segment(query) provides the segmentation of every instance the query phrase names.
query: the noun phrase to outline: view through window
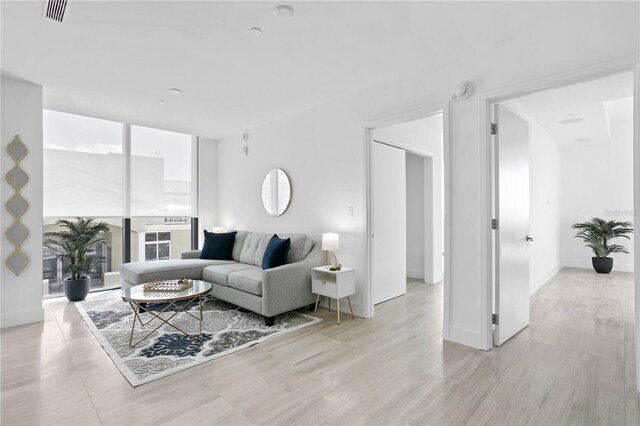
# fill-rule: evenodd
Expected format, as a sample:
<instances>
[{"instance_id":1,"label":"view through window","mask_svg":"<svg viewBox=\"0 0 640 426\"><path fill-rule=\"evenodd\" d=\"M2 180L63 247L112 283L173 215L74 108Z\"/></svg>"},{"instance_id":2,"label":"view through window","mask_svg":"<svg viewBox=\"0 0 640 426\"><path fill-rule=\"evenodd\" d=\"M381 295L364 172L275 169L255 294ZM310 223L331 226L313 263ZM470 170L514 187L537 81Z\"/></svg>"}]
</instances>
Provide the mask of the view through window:
<instances>
[{"instance_id":1,"label":"view through window","mask_svg":"<svg viewBox=\"0 0 640 426\"><path fill-rule=\"evenodd\" d=\"M181 252L190 249L191 233L190 218L196 214L192 209L195 195L192 173L195 169L192 156L193 138L189 135L48 110L44 110L44 209L43 232L58 231L57 220L86 217L107 223L110 230L103 235L105 242L96 246L91 253L104 258L90 275L92 290L120 287L119 269L124 260L123 243L128 243L131 255L129 261L146 261L179 258ZM43 246L43 293L45 297L63 293L63 286L65 261L61 260L55 250ZM123 238L123 221L126 217L131 219L131 233ZM130 163L130 182L125 182L125 166ZM130 127L130 132L124 132L126 126ZM129 140L125 140L127 134L131 135Z\"/></svg>"}]
</instances>

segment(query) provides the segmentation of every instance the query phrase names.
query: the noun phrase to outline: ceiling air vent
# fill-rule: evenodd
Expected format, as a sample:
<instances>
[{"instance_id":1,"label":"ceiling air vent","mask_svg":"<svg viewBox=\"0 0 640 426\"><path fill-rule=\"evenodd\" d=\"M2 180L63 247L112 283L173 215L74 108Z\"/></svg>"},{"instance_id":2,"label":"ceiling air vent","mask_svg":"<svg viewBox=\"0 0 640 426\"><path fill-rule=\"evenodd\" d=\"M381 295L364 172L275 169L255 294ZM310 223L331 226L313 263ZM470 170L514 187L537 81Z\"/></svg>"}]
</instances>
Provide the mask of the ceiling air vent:
<instances>
[{"instance_id":1,"label":"ceiling air vent","mask_svg":"<svg viewBox=\"0 0 640 426\"><path fill-rule=\"evenodd\" d=\"M45 6L44 13L45 17L46 17L59 22L62 22L63 20L67 5L67 0L45 0Z\"/></svg>"}]
</instances>

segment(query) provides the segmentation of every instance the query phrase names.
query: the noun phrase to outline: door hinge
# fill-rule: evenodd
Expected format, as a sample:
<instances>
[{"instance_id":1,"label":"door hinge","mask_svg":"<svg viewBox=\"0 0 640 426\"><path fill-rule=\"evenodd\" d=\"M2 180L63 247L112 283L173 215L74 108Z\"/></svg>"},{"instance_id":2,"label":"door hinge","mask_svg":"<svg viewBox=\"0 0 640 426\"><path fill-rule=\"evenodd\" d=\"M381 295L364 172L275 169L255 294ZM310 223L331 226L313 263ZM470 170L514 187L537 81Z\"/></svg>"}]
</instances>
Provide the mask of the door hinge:
<instances>
[{"instance_id":1,"label":"door hinge","mask_svg":"<svg viewBox=\"0 0 640 426\"><path fill-rule=\"evenodd\" d=\"M496 219L492 219L491 222L491 228L494 230L498 228L498 220Z\"/></svg>"},{"instance_id":2,"label":"door hinge","mask_svg":"<svg viewBox=\"0 0 640 426\"><path fill-rule=\"evenodd\" d=\"M497 314L492 314L492 324L498 324L498 321L499 319Z\"/></svg>"},{"instance_id":3,"label":"door hinge","mask_svg":"<svg viewBox=\"0 0 640 426\"><path fill-rule=\"evenodd\" d=\"M496 123L491 123L491 134L494 135L498 134L498 124Z\"/></svg>"}]
</instances>

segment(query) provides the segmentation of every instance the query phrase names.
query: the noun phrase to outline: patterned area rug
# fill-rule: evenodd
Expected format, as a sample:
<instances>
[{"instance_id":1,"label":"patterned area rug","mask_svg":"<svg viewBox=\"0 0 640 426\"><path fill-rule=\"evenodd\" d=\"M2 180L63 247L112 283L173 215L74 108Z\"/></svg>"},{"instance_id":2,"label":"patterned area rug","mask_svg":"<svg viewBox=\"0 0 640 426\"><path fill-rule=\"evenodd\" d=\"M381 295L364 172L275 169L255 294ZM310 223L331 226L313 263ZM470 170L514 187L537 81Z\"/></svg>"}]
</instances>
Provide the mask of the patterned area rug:
<instances>
[{"instance_id":1,"label":"patterned area rug","mask_svg":"<svg viewBox=\"0 0 640 426\"><path fill-rule=\"evenodd\" d=\"M202 340L196 340L186 336L170 326L164 325L135 347L131 349L129 342L134 315L131 307L118 296L111 298L86 301L74 304L93 333L121 372L134 387L146 383L250 346L278 335L319 322L321 319L293 311L277 316L274 326L266 327L262 316L218 299L209 296L203 304ZM179 313L171 321L188 333L197 333L199 324L197 320L185 313ZM137 323L133 338L134 344L141 338L161 323L156 319L143 328ZM153 311L159 311L165 308L164 304L147 307ZM149 313L141 313L143 322L147 322L151 317ZM198 316L198 308L196 304L189 311ZM164 316L169 315L175 311L166 310Z\"/></svg>"}]
</instances>

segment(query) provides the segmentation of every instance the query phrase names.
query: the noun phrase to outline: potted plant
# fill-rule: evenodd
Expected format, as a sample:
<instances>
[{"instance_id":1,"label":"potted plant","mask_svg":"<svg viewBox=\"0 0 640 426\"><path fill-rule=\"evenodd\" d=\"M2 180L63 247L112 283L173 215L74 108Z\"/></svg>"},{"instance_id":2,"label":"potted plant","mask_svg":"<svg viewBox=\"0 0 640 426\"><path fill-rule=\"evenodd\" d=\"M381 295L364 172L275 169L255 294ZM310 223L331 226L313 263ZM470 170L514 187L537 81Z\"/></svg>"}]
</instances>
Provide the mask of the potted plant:
<instances>
[{"instance_id":1,"label":"potted plant","mask_svg":"<svg viewBox=\"0 0 640 426\"><path fill-rule=\"evenodd\" d=\"M63 272L72 274L63 280L65 294L69 301L76 301L83 300L89 292L91 279L88 275L104 258L100 256L89 254L90 249L106 240L98 234L109 231L108 225L104 222L96 222L92 219L78 218L74 221L61 219L56 221L56 225L61 226L63 230L44 233L44 245L56 251L58 260L68 260L68 264L63 267Z\"/></svg>"},{"instance_id":2,"label":"potted plant","mask_svg":"<svg viewBox=\"0 0 640 426\"><path fill-rule=\"evenodd\" d=\"M608 273L612 270L613 264L613 258L607 256L612 253L629 253L627 249L623 246L618 244L609 244L610 240L616 238L624 238L629 239L629 234L633 233L633 226L631 222L609 221L599 218L593 218L590 222L578 223L573 223L572 228L579 230L575 237L584 240L587 244L584 246L591 248L595 255L592 259L592 264L595 271L599 273Z\"/></svg>"}]
</instances>

